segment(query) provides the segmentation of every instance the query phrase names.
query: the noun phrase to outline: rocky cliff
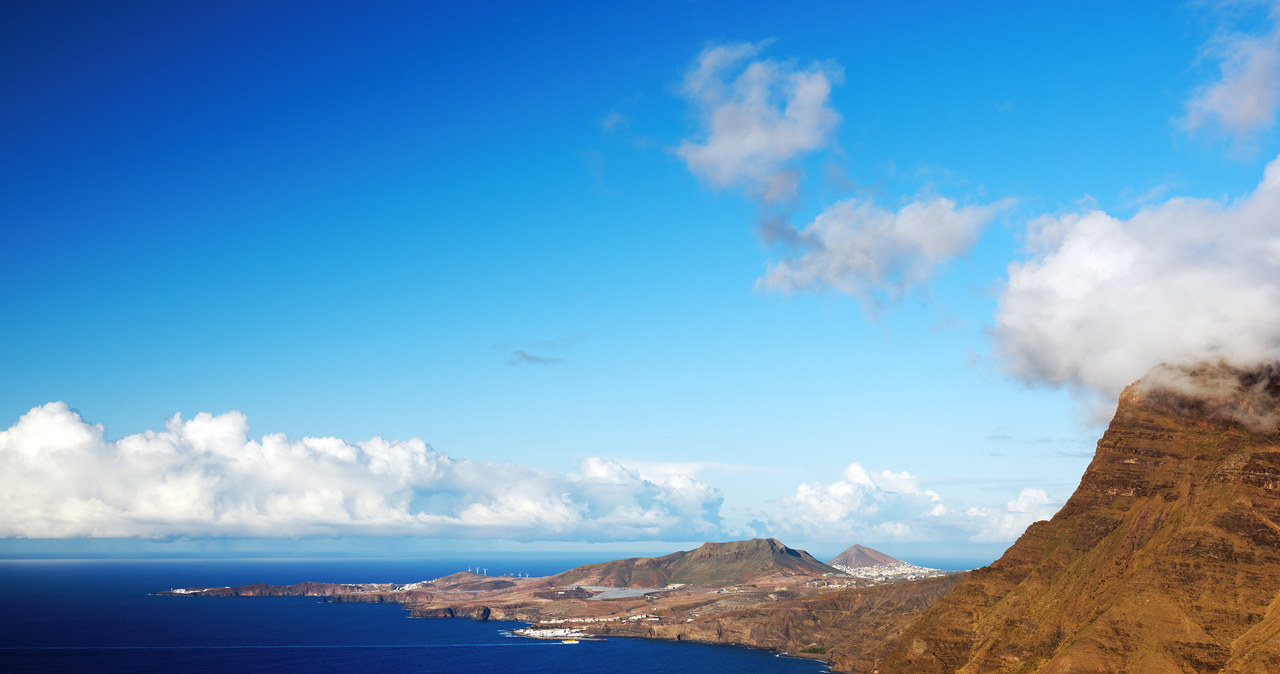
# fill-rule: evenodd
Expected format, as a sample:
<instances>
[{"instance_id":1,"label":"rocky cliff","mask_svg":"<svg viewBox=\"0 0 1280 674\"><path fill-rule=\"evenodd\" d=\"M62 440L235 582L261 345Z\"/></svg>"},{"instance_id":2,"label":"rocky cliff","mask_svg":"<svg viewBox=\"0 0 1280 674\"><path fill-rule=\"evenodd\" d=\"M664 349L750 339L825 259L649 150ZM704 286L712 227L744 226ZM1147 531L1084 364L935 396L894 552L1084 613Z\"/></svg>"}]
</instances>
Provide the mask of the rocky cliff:
<instances>
[{"instance_id":1,"label":"rocky cliff","mask_svg":"<svg viewBox=\"0 0 1280 674\"><path fill-rule=\"evenodd\" d=\"M859 672L1006 672L1183 671L1274 672L1280 669L1280 438L1275 423L1280 417L1280 364L1245 371L1218 364L1191 369L1159 368L1123 392L1118 410L1076 492L1051 521L1033 524L995 564L971 573L896 636L882 643L854 639L832 649L829 656L836 669Z\"/></svg>"}]
</instances>

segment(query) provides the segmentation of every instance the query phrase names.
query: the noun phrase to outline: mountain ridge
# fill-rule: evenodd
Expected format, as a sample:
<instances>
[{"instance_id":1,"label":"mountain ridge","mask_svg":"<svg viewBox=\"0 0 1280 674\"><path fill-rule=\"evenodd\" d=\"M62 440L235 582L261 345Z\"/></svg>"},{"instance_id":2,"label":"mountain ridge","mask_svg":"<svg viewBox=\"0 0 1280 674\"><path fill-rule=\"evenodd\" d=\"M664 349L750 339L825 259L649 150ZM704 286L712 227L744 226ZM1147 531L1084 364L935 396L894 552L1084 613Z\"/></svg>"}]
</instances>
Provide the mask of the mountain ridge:
<instances>
[{"instance_id":1,"label":"mountain ridge","mask_svg":"<svg viewBox=\"0 0 1280 674\"><path fill-rule=\"evenodd\" d=\"M762 577L799 576L819 577L839 572L803 551L790 548L773 538L725 542L708 542L693 550L677 552L654 558L632 558L579 566L551 577L556 586L585 585L620 587L663 587L670 584L705 585L732 585L749 583Z\"/></svg>"}]
</instances>

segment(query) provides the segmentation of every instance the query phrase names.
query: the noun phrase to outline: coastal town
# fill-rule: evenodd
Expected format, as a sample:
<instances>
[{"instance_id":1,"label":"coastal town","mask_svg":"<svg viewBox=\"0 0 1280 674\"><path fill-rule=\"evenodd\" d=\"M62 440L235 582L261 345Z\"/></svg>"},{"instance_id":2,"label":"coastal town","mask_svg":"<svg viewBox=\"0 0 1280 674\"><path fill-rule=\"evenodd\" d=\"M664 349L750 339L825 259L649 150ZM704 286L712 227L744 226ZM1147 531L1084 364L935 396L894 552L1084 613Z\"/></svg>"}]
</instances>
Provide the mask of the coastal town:
<instances>
[{"instance_id":1,"label":"coastal town","mask_svg":"<svg viewBox=\"0 0 1280 674\"><path fill-rule=\"evenodd\" d=\"M846 576L880 582L900 582L947 575L949 571L919 566L904 562L897 562L890 564L883 564L861 567L851 567L836 563L829 564Z\"/></svg>"},{"instance_id":2,"label":"coastal town","mask_svg":"<svg viewBox=\"0 0 1280 674\"><path fill-rule=\"evenodd\" d=\"M625 616L587 617L575 618L553 618L541 620L537 624L511 631L514 635L538 639L559 640L566 642L574 642L578 640L596 638L596 635L585 631L589 626L604 623L628 622L633 623L644 621L649 622L660 622L661 618L656 615L642 613Z\"/></svg>"}]
</instances>

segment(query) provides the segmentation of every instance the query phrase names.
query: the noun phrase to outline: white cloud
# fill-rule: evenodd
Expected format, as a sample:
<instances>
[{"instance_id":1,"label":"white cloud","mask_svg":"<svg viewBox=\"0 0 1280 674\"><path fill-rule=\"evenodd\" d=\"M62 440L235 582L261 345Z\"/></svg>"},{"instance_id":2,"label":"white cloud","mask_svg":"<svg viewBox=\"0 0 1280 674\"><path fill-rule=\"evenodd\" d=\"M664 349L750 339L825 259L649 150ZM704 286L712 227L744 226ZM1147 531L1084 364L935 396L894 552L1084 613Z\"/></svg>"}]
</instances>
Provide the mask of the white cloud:
<instances>
[{"instance_id":1,"label":"white cloud","mask_svg":"<svg viewBox=\"0 0 1280 674\"><path fill-rule=\"evenodd\" d=\"M865 303L896 299L915 287L925 284L943 262L968 251L976 241L982 229L1007 202L988 206L958 206L948 199L938 198L931 201L914 201L894 213L862 200L852 199L839 202L828 208L797 234L796 241L802 254L773 263L758 283L759 287L786 292L826 287L857 297Z\"/></svg>"},{"instance_id":2,"label":"white cloud","mask_svg":"<svg viewBox=\"0 0 1280 674\"><path fill-rule=\"evenodd\" d=\"M297 442L277 433L250 440L248 420L237 411L214 416L203 412L188 421L175 414L161 431L149 431L110 442L101 426L87 424L64 403L56 402L32 409L0 437L0 537L55 538L84 537L251 536L266 537L411 535L508 538L520 540L689 540L720 535L720 491L689 477L671 473L654 482L612 461L584 458L577 474L558 474L510 464L475 463L442 455L420 440L390 441L379 438L353 443L337 438L304 438Z\"/></svg>"},{"instance_id":3,"label":"white cloud","mask_svg":"<svg viewBox=\"0 0 1280 674\"><path fill-rule=\"evenodd\" d=\"M1009 501L1003 509L984 507L970 507L965 514L978 522L978 531L969 539L974 542L1012 542L1023 533L1030 524L1051 518L1062 504L1053 502L1045 491L1035 488L1024 488L1015 500Z\"/></svg>"},{"instance_id":4,"label":"white cloud","mask_svg":"<svg viewBox=\"0 0 1280 674\"><path fill-rule=\"evenodd\" d=\"M1280 358L1280 199L1280 158L1267 165L1263 181L1251 195L1235 204L1203 199L1174 198L1123 221L1098 210L1038 219L1029 229L1030 260L1011 264L992 333L997 356L1012 373L1026 381L1068 386L1083 398L1101 401L1097 419L1108 416L1120 391L1159 363L1178 365L1221 359L1244 367Z\"/></svg>"},{"instance_id":5,"label":"white cloud","mask_svg":"<svg viewBox=\"0 0 1280 674\"><path fill-rule=\"evenodd\" d=\"M993 543L1011 543L1033 522L1051 517L1061 505L1040 488L1026 488L1002 506L982 505L948 507L936 491L920 488L918 477L908 472L868 471L859 462L848 464L840 479L829 483L813 482L798 485L794 494L781 500L777 517L756 524L761 532L799 540L837 542L842 544L911 541Z\"/></svg>"},{"instance_id":6,"label":"white cloud","mask_svg":"<svg viewBox=\"0 0 1280 674\"><path fill-rule=\"evenodd\" d=\"M1269 3L1272 25L1269 32L1261 34L1228 33L1210 42L1205 49L1205 55L1219 62L1220 76L1216 81L1197 90L1187 104L1186 127L1191 130L1214 128L1226 132L1241 141L1273 126L1280 101L1280 23L1276 20L1280 12L1280 3Z\"/></svg>"},{"instance_id":7,"label":"white cloud","mask_svg":"<svg viewBox=\"0 0 1280 674\"><path fill-rule=\"evenodd\" d=\"M919 525L942 512L939 495L931 490L921 490L915 477L905 471L898 473L885 470L873 474L855 461L847 466L840 480L829 483L814 482L799 484L793 496L782 499L780 517L769 523L770 528L782 535L811 539L863 541L890 540L912 540L922 537L924 532Z\"/></svg>"},{"instance_id":8,"label":"white cloud","mask_svg":"<svg viewBox=\"0 0 1280 674\"><path fill-rule=\"evenodd\" d=\"M625 459L617 459L618 463L639 473L642 478L657 483L674 475L678 475L696 478L705 473L720 474L765 474L772 475L794 469L790 466L777 466L727 463L708 461L660 461Z\"/></svg>"},{"instance_id":9,"label":"white cloud","mask_svg":"<svg viewBox=\"0 0 1280 674\"><path fill-rule=\"evenodd\" d=\"M1005 204L959 207L948 199L917 200L892 213L864 200L850 199L830 206L801 231L788 222L785 204L797 195L801 173L797 163L802 157L831 145L840 117L830 103L831 88L843 79L843 70L834 63L813 63L805 67L756 58L765 43L741 43L707 48L695 60L682 82L681 92L697 109L706 136L700 141L685 141L676 150L691 172L717 187L738 187L760 202L764 213L758 229L767 244L785 241L790 247L789 255L771 265L756 287L784 292L828 288L856 297L866 305L895 301L911 289L926 284L940 265L970 249L983 228Z\"/></svg>"},{"instance_id":10,"label":"white cloud","mask_svg":"<svg viewBox=\"0 0 1280 674\"><path fill-rule=\"evenodd\" d=\"M697 58L682 82L681 93L696 106L703 129L701 142L684 141L676 150L691 172L718 187L739 187L766 204L795 196L800 173L794 163L803 156L828 145L840 117L829 104L830 89L843 78L839 66L814 62L805 68L765 59L743 64L757 55L764 45L744 43L706 48Z\"/></svg>"},{"instance_id":11,"label":"white cloud","mask_svg":"<svg viewBox=\"0 0 1280 674\"><path fill-rule=\"evenodd\" d=\"M630 124L627 116L620 112L616 111L609 111L600 121L601 127L608 132L612 132L626 127Z\"/></svg>"}]
</instances>

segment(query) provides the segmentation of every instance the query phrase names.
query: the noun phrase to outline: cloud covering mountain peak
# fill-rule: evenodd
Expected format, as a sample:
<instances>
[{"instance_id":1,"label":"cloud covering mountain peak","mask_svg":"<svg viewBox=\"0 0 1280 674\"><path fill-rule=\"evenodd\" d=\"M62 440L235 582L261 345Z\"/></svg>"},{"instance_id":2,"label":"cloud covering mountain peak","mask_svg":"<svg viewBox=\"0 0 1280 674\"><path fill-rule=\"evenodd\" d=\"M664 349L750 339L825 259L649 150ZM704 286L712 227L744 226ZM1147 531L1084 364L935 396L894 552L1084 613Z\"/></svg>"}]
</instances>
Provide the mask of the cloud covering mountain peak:
<instances>
[{"instance_id":1,"label":"cloud covering mountain peak","mask_svg":"<svg viewBox=\"0 0 1280 674\"><path fill-rule=\"evenodd\" d=\"M1280 357L1280 228L1280 158L1267 165L1262 181L1250 195L1236 202L1210 199L1172 198L1123 220L1098 209L1042 217L1031 223L1028 236L1029 259L1011 264L992 332L998 357L1013 374L1027 381L1063 385L1104 402L1099 417L1109 414L1120 391L1159 363L1186 364L1219 359L1246 367Z\"/></svg>"}]
</instances>

